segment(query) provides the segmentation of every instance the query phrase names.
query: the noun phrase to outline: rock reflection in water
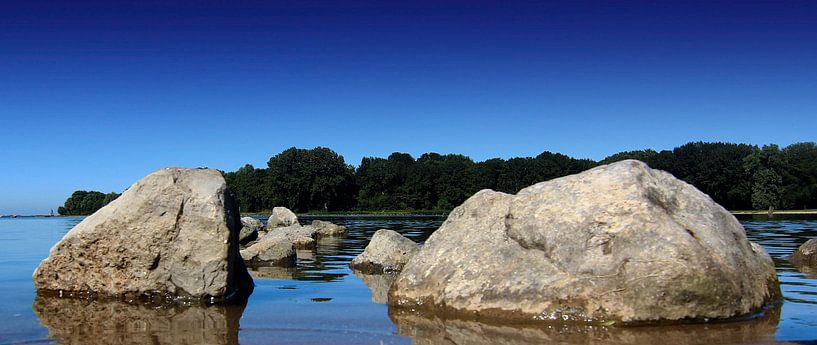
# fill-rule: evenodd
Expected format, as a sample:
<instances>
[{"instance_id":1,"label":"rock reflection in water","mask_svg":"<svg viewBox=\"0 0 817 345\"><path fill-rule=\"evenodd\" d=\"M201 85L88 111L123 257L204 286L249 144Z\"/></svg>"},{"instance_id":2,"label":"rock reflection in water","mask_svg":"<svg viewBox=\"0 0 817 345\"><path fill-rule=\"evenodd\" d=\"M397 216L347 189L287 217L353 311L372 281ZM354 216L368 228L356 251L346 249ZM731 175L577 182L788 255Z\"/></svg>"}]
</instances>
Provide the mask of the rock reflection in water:
<instances>
[{"instance_id":1,"label":"rock reflection in water","mask_svg":"<svg viewBox=\"0 0 817 345\"><path fill-rule=\"evenodd\" d=\"M248 267L249 272L254 279L264 279L285 280L289 280L293 279L297 272L294 267L261 266L263 267Z\"/></svg>"},{"instance_id":2,"label":"rock reflection in water","mask_svg":"<svg viewBox=\"0 0 817 345\"><path fill-rule=\"evenodd\" d=\"M397 274L378 274L372 275L353 270L354 275L363 281L371 291L372 295L372 302L378 304L387 304L388 300L388 292L392 283L397 279Z\"/></svg>"},{"instance_id":3,"label":"rock reflection in water","mask_svg":"<svg viewBox=\"0 0 817 345\"><path fill-rule=\"evenodd\" d=\"M411 337L414 345L461 344L477 345L482 344L544 344L548 343L561 344L678 344L682 345L705 344L744 344L773 343L775 331L779 321L780 311L779 307L766 313L764 317L747 321L726 322L702 324L652 326L619 326L607 327L573 323L569 324L549 323L526 325L493 325L469 320L447 319L431 316L426 316L406 310L389 308L389 316L397 326L399 335Z\"/></svg>"},{"instance_id":4,"label":"rock reflection in water","mask_svg":"<svg viewBox=\"0 0 817 345\"><path fill-rule=\"evenodd\" d=\"M244 305L227 306L191 307L155 307L140 305L133 305L116 301L96 301L42 296L38 296L35 300L33 308L41 323L48 328L48 337L61 339L59 344L238 344L239 321L244 309Z\"/></svg>"}]
</instances>

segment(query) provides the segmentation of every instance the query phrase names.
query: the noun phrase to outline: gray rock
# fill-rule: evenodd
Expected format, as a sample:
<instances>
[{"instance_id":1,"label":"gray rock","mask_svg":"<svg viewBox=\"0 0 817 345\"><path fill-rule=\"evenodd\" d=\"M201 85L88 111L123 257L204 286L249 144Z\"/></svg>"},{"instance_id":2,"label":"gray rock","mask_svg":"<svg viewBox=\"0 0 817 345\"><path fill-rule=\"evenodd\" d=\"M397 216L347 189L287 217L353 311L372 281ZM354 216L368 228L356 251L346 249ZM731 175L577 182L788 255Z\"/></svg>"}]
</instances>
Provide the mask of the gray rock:
<instances>
[{"instance_id":1,"label":"gray rock","mask_svg":"<svg viewBox=\"0 0 817 345\"><path fill-rule=\"evenodd\" d=\"M259 242L271 239L282 238L286 238L294 244L296 249L308 249L315 248L316 240L315 240L317 232L313 226L302 226L297 224L286 227L281 227L270 230L268 232Z\"/></svg>"},{"instance_id":2,"label":"gray rock","mask_svg":"<svg viewBox=\"0 0 817 345\"><path fill-rule=\"evenodd\" d=\"M759 312L766 305L779 301L780 291L772 259L760 246L748 241L743 228L732 215L697 189L665 172L651 169L642 162L627 160L524 188L515 196L488 190L480 191L454 210L443 224L407 264L390 291L390 304L399 307L442 309L460 314L492 318L527 320L559 320L640 322L694 319L722 319Z\"/></svg>"},{"instance_id":3,"label":"gray rock","mask_svg":"<svg viewBox=\"0 0 817 345\"><path fill-rule=\"evenodd\" d=\"M284 207L274 207L271 215L268 220L266 227L267 231L280 227L286 227L299 224L297 217L292 211Z\"/></svg>"},{"instance_id":4,"label":"gray rock","mask_svg":"<svg viewBox=\"0 0 817 345\"><path fill-rule=\"evenodd\" d=\"M259 237L260 231L263 231L264 227L263 223L261 221L251 217L242 217L241 219L242 227L239 236L239 243L243 245L256 240Z\"/></svg>"},{"instance_id":5,"label":"gray rock","mask_svg":"<svg viewBox=\"0 0 817 345\"><path fill-rule=\"evenodd\" d=\"M809 239L794 252L789 260L796 266L800 267L813 268L811 269L817 268L817 239Z\"/></svg>"},{"instance_id":6,"label":"gray rock","mask_svg":"<svg viewBox=\"0 0 817 345\"><path fill-rule=\"evenodd\" d=\"M294 244L288 239L284 237L266 237L251 246L243 250L240 253L246 264L251 267L268 266L294 266L296 263L296 254Z\"/></svg>"},{"instance_id":7,"label":"gray rock","mask_svg":"<svg viewBox=\"0 0 817 345\"><path fill-rule=\"evenodd\" d=\"M156 171L132 185L118 198L81 222L70 231L51 249L49 257L42 261L33 274L34 286L40 291L62 291L75 296L92 297L99 295L107 297L122 296L163 295L176 300L219 302L238 300L252 292L252 280L238 252L238 236L241 225L236 204L220 172L210 169L191 169L167 168Z\"/></svg>"},{"instance_id":8,"label":"gray rock","mask_svg":"<svg viewBox=\"0 0 817 345\"><path fill-rule=\"evenodd\" d=\"M362 253L351 261L350 266L354 269L362 272L371 274L400 271L412 256L416 254L419 248L417 244L394 231L385 229L380 229L375 232L370 242Z\"/></svg>"},{"instance_id":9,"label":"gray rock","mask_svg":"<svg viewBox=\"0 0 817 345\"><path fill-rule=\"evenodd\" d=\"M327 221L315 220L312 222L312 226L316 229L318 237L323 237L340 236L346 234L346 227L337 225Z\"/></svg>"}]
</instances>

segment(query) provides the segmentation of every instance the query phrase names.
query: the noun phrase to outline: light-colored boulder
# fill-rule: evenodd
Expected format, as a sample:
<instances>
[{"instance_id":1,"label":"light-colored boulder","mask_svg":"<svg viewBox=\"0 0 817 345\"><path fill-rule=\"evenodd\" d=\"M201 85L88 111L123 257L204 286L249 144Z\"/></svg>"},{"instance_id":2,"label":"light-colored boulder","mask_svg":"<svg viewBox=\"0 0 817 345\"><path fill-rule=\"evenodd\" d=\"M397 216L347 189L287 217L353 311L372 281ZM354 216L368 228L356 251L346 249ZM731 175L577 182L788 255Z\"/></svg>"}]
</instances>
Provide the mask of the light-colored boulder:
<instances>
[{"instance_id":1,"label":"light-colored boulder","mask_svg":"<svg viewBox=\"0 0 817 345\"><path fill-rule=\"evenodd\" d=\"M156 171L132 185L118 198L81 222L70 231L51 249L49 257L42 261L33 274L34 285L40 291L60 291L86 297L101 295L108 297L118 296L164 295L175 300L205 300L209 302L221 302L235 300L245 297L252 291L252 281L238 252L238 236L241 225L237 206L220 172L210 169L193 169L167 168Z\"/></svg>"},{"instance_id":2,"label":"light-colored boulder","mask_svg":"<svg viewBox=\"0 0 817 345\"><path fill-rule=\"evenodd\" d=\"M274 240L278 238L286 238L294 244L296 249L308 249L315 248L316 240L316 231L314 227L310 226L302 226L298 224L296 224L286 227L280 227L271 230L258 241Z\"/></svg>"},{"instance_id":3,"label":"light-colored boulder","mask_svg":"<svg viewBox=\"0 0 817 345\"><path fill-rule=\"evenodd\" d=\"M790 260L795 266L802 267L813 268L817 268L817 239L809 239L796 250L791 256Z\"/></svg>"},{"instance_id":4,"label":"light-colored boulder","mask_svg":"<svg viewBox=\"0 0 817 345\"><path fill-rule=\"evenodd\" d=\"M263 223L261 221L251 217L242 217L241 219L242 227L239 236L239 243L243 245L256 240L259 236L261 231L263 231L264 227Z\"/></svg>"},{"instance_id":5,"label":"light-colored boulder","mask_svg":"<svg viewBox=\"0 0 817 345\"><path fill-rule=\"evenodd\" d=\"M278 237L272 238L266 237L249 247L239 252L247 265L252 267L267 266L294 266L296 262L296 254L294 244L288 239L284 237Z\"/></svg>"},{"instance_id":6,"label":"light-colored boulder","mask_svg":"<svg viewBox=\"0 0 817 345\"><path fill-rule=\"evenodd\" d=\"M522 190L516 196L487 190L481 191L453 210L439 230L432 234L419 252L407 264L390 291L390 304L400 307L443 309L456 313L506 319L640 322L697 319L720 319L755 313L767 305L779 301L780 291L772 259L760 246L749 241L740 223L728 212L697 189L665 172L651 169L641 162L629 160L595 168L582 173L536 184Z\"/></svg>"},{"instance_id":7,"label":"light-colored boulder","mask_svg":"<svg viewBox=\"0 0 817 345\"><path fill-rule=\"evenodd\" d=\"M312 222L312 226L316 229L318 237L340 236L346 233L346 227L337 225L327 221L315 220Z\"/></svg>"},{"instance_id":8,"label":"light-colored boulder","mask_svg":"<svg viewBox=\"0 0 817 345\"><path fill-rule=\"evenodd\" d=\"M351 261L350 266L354 269L362 272L371 274L400 271L410 258L416 254L419 249L418 245L409 239L392 230L380 229L375 232L371 240L363 252Z\"/></svg>"},{"instance_id":9,"label":"light-colored boulder","mask_svg":"<svg viewBox=\"0 0 817 345\"><path fill-rule=\"evenodd\" d=\"M266 227L267 231L280 227L286 227L299 224L297 216L290 210L285 207L274 207L271 215L268 220Z\"/></svg>"}]
</instances>

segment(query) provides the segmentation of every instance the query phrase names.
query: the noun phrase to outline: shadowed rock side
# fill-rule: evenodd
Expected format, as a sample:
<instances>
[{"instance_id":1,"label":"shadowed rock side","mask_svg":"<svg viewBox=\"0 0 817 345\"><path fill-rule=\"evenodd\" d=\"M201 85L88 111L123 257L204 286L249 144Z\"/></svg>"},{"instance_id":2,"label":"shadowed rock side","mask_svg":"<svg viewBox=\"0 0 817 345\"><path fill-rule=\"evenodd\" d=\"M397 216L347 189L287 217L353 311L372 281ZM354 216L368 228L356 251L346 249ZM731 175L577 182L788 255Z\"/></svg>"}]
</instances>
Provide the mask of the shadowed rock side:
<instances>
[{"instance_id":1,"label":"shadowed rock side","mask_svg":"<svg viewBox=\"0 0 817 345\"><path fill-rule=\"evenodd\" d=\"M767 311L762 318L745 321L725 322L701 324L686 324L655 326L625 327L608 327L578 323L550 322L543 324L514 325L510 324L488 324L472 320L448 319L410 312L404 309L389 309L389 316L398 327L398 334L412 338L412 343L416 345L480 345L505 344L509 345L548 344L605 344L640 345L671 344L675 345L720 344L775 344L774 336L779 320L780 307Z\"/></svg>"},{"instance_id":2,"label":"shadowed rock side","mask_svg":"<svg viewBox=\"0 0 817 345\"><path fill-rule=\"evenodd\" d=\"M814 273L817 269L817 239L809 239L792 254L790 261L802 271L809 273Z\"/></svg>"},{"instance_id":3,"label":"shadowed rock side","mask_svg":"<svg viewBox=\"0 0 817 345\"><path fill-rule=\"evenodd\" d=\"M210 169L190 169L168 168L156 171L135 183L118 198L78 224L57 243L35 271L33 277L36 288L42 291L66 291L67 295L89 297L96 296L134 298L141 296L162 296L168 300L180 300L218 302L241 300L252 291L253 283L238 252L238 238L241 225L236 204L220 172Z\"/></svg>"},{"instance_id":4,"label":"shadowed rock side","mask_svg":"<svg viewBox=\"0 0 817 345\"><path fill-rule=\"evenodd\" d=\"M375 232L371 240L363 252L351 261L350 266L354 269L364 273L373 274L388 272L397 272L401 270L409 259L417 253L419 246L411 240L392 230L384 229L380 229Z\"/></svg>"},{"instance_id":5,"label":"shadowed rock side","mask_svg":"<svg viewBox=\"0 0 817 345\"><path fill-rule=\"evenodd\" d=\"M98 301L37 296L33 308L41 323L48 328L48 337L53 338L60 338L59 344L102 344L106 345L125 344L166 344L170 345L187 344L193 345L204 344L221 344L225 345L238 344L239 321L245 305L212 306L204 307L199 306L187 307L178 306L170 307L159 307L128 304L116 301Z\"/></svg>"},{"instance_id":6,"label":"shadowed rock side","mask_svg":"<svg viewBox=\"0 0 817 345\"><path fill-rule=\"evenodd\" d=\"M257 240L264 230L264 226L261 221L251 217L242 217L241 220L242 226L239 237L239 243L242 245L246 245L251 242Z\"/></svg>"},{"instance_id":7,"label":"shadowed rock side","mask_svg":"<svg viewBox=\"0 0 817 345\"><path fill-rule=\"evenodd\" d=\"M665 172L651 169L642 162L627 160L528 187L514 196L483 189L452 211L439 230L432 234L418 253L407 264L390 291L389 302L397 307L430 308L488 319L601 321L608 320L636 323L665 321L719 319L751 314L780 299L780 291L772 260L760 246L749 242L742 227L734 217L697 189Z\"/></svg>"}]
</instances>

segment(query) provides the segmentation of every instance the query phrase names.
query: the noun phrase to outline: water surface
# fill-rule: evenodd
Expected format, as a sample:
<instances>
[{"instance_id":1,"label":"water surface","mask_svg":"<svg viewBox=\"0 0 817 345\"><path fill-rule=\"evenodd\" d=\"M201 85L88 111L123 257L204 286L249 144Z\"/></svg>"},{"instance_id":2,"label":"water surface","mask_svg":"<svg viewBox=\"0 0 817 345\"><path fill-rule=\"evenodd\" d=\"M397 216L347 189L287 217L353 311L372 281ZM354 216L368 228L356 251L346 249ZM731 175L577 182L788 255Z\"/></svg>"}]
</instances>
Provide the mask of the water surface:
<instances>
[{"instance_id":1,"label":"water surface","mask_svg":"<svg viewBox=\"0 0 817 345\"><path fill-rule=\"evenodd\" d=\"M82 218L0 218L0 289L7 302L0 305L0 344L26 343L97 344L393 344L528 344L533 343L602 344L751 344L777 341L810 342L817 339L817 275L800 272L785 260L799 244L817 236L817 220L767 220L747 219L742 221L750 238L765 247L774 258L784 295L783 307L770 310L764 317L747 321L709 324L654 327L604 327L569 324L550 324L534 326L484 324L472 321L441 318L391 310L384 304L389 281L387 276L356 275L348 267L348 262L363 250L372 234L381 227L395 230L418 242L423 242L444 219L432 217L344 217L340 218L321 218L349 227L347 237L322 239L314 251L298 250L299 262L296 268L269 268L252 271L257 286L246 306L214 307L202 308L134 306L118 302L102 302L36 297L30 276L40 260L46 257L51 246ZM315 218L303 218L303 223Z\"/></svg>"}]
</instances>

